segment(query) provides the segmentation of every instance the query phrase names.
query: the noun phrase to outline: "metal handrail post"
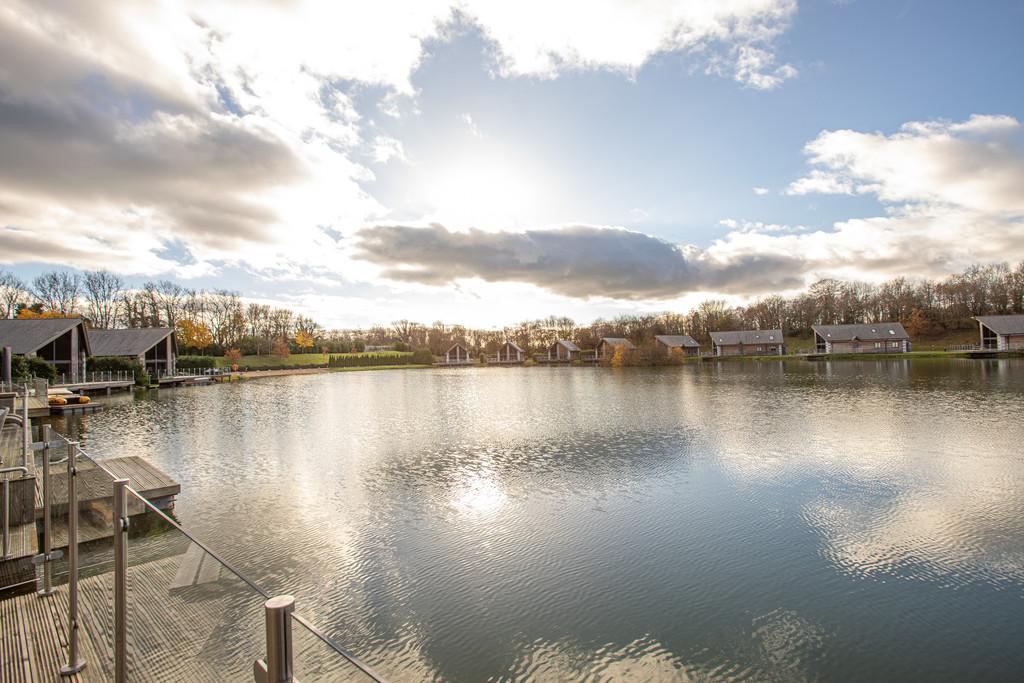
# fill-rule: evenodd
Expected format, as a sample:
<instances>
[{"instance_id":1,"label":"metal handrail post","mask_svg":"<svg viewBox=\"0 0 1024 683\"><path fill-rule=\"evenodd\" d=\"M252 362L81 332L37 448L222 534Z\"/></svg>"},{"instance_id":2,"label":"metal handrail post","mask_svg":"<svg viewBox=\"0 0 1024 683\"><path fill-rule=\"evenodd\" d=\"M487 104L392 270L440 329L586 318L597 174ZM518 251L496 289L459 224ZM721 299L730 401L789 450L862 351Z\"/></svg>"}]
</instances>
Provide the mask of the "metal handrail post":
<instances>
[{"instance_id":1,"label":"metal handrail post","mask_svg":"<svg viewBox=\"0 0 1024 683\"><path fill-rule=\"evenodd\" d=\"M254 677L257 683L296 683L293 674L293 656L291 622L295 601L292 595L280 595L265 601L265 623L267 656L265 660L257 660L254 664Z\"/></svg>"},{"instance_id":2,"label":"metal handrail post","mask_svg":"<svg viewBox=\"0 0 1024 683\"><path fill-rule=\"evenodd\" d=\"M2 483L3 513L2 542L2 559L6 560L8 558L10 549L10 532L9 528L10 508L10 479L5 477Z\"/></svg>"},{"instance_id":3,"label":"metal handrail post","mask_svg":"<svg viewBox=\"0 0 1024 683\"><path fill-rule=\"evenodd\" d=\"M61 676L71 676L83 670L86 665L86 661L78 656L78 526L79 516L77 492L77 470L76 463L78 447L77 442L68 442L68 451L67 468L68 482L67 486L68 496L68 587L69 592L68 613L68 655L67 664L61 667L60 672Z\"/></svg>"},{"instance_id":4,"label":"metal handrail post","mask_svg":"<svg viewBox=\"0 0 1024 683\"><path fill-rule=\"evenodd\" d=\"M28 415L29 385L24 382L23 387L24 391L22 405L22 428L23 432L22 447L22 457L23 463L30 471L34 473L34 456L30 448L31 440L31 427Z\"/></svg>"},{"instance_id":5,"label":"metal handrail post","mask_svg":"<svg viewBox=\"0 0 1024 683\"><path fill-rule=\"evenodd\" d=\"M128 529L127 494L128 479L115 479L113 485L114 571L114 653L115 683L125 683L127 674L127 536Z\"/></svg>"},{"instance_id":6,"label":"metal handrail post","mask_svg":"<svg viewBox=\"0 0 1024 683\"><path fill-rule=\"evenodd\" d=\"M51 498L52 490L50 474L50 459L49 455L50 445L49 425L42 425L41 430L43 477L42 495L43 499L43 547L41 556L43 576L43 588L38 591L38 595L44 597L51 596L54 592L52 578L52 541L51 518Z\"/></svg>"}]
</instances>

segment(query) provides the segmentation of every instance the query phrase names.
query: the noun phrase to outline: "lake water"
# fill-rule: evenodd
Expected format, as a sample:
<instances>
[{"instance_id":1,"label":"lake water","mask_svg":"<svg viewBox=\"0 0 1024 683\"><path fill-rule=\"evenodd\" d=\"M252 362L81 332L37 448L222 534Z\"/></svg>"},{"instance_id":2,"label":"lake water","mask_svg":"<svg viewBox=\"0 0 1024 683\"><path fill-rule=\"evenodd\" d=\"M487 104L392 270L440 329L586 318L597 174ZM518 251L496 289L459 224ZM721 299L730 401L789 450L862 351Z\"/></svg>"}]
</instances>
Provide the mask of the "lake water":
<instances>
[{"instance_id":1,"label":"lake water","mask_svg":"<svg viewBox=\"0 0 1024 683\"><path fill-rule=\"evenodd\" d=\"M329 633L395 680L1021 680L1024 669L1024 361L913 361L720 363L662 369L508 368L383 371L275 378L228 385L163 391L148 398L115 400L107 410L67 425L98 456L141 454L182 482L176 513L181 522L270 591L289 592Z\"/></svg>"}]
</instances>

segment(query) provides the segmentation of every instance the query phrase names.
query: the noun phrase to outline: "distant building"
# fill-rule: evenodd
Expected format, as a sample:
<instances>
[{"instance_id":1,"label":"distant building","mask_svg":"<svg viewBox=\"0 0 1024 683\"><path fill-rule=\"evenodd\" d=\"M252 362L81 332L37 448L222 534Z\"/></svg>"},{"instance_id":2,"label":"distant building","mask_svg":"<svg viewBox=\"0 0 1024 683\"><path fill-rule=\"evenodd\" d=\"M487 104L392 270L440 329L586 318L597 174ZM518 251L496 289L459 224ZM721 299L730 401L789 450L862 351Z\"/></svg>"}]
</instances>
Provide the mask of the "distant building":
<instances>
[{"instance_id":1,"label":"distant building","mask_svg":"<svg viewBox=\"0 0 1024 683\"><path fill-rule=\"evenodd\" d=\"M445 354L445 364L467 364L471 362L470 356L467 348L460 343L456 343L447 350Z\"/></svg>"},{"instance_id":2,"label":"distant building","mask_svg":"<svg viewBox=\"0 0 1024 683\"><path fill-rule=\"evenodd\" d=\"M597 346L597 354L599 358L606 359L611 358L615 353L617 349L621 347L626 351L630 351L635 349L635 345L629 340L625 338L617 338L607 337L601 339Z\"/></svg>"},{"instance_id":3,"label":"distant building","mask_svg":"<svg viewBox=\"0 0 1024 683\"><path fill-rule=\"evenodd\" d=\"M715 356L785 355L785 347L783 335L781 330L746 330L742 331L716 331L711 333Z\"/></svg>"},{"instance_id":4,"label":"distant building","mask_svg":"<svg viewBox=\"0 0 1024 683\"><path fill-rule=\"evenodd\" d=\"M695 356L699 354L700 350L700 344L689 335L655 335L655 341L666 348L670 352L678 348L685 356Z\"/></svg>"},{"instance_id":5,"label":"distant building","mask_svg":"<svg viewBox=\"0 0 1024 683\"><path fill-rule=\"evenodd\" d=\"M66 382L78 382L84 376L87 356L92 355L88 334L81 318L31 318L29 319L0 319L0 347L10 347L13 355L19 355L40 358L55 366L58 373L63 374Z\"/></svg>"},{"instance_id":6,"label":"distant building","mask_svg":"<svg viewBox=\"0 0 1024 683\"><path fill-rule=\"evenodd\" d=\"M578 360L580 357L580 348L572 342L567 340L556 340L548 349L548 361L565 361Z\"/></svg>"},{"instance_id":7,"label":"distant building","mask_svg":"<svg viewBox=\"0 0 1024 683\"><path fill-rule=\"evenodd\" d=\"M855 354L862 353L899 353L911 351L911 344L909 336L901 324L897 322L878 322L880 323L839 325L818 325L812 326L815 337L816 351L820 353L838 354L845 353Z\"/></svg>"},{"instance_id":8,"label":"distant building","mask_svg":"<svg viewBox=\"0 0 1024 683\"><path fill-rule=\"evenodd\" d=\"M497 358L498 363L508 363L521 362L525 360L526 356L525 350L514 342L507 341L498 349Z\"/></svg>"},{"instance_id":9,"label":"distant building","mask_svg":"<svg viewBox=\"0 0 1024 683\"><path fill-rule=\"evenodd\" d=\"M176 333L173 328L156 327L156 328L115 329L104 330L94 329L89 331L92 354L98 357L110 356L128 358L139 362L149 374L156 375L164 374L173 375L176 369L176 358L177 354Z\"/></svg>"},{"instance_id":10,"label":"distant building","mask_svg":"<svg viewBox=\"0 0 1024 683\"><path fill-rule=\"evenodd\" d=\"M1005 351L1010 350L1024 350L1024 315L980 316L974 318L979 323L980 335L980 348L985 349Z\"/></svg>"}]
</instances>

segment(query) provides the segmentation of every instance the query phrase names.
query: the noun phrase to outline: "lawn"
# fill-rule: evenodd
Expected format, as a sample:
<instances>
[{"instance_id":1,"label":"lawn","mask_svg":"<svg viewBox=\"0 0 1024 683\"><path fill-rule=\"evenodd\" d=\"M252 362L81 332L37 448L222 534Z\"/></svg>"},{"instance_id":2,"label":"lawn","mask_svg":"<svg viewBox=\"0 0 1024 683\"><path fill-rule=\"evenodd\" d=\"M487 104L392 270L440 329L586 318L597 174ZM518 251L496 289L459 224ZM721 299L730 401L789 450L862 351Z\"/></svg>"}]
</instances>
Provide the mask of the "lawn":
<instances>
[{"instance_id":1,"label":"lawn","mask_svg":"<svg viewBox=\"0 0 1024 683\"><path fill-rule=\"evenodd\" d=\"M242 356L238 363L239 367L257 369L267 367L282 367L311 366L315 365L326 366L330 356L352 357L367 356L392 356L396 357L409 356L411 352L383 351L364 354L355 353L343 354L322 354L318 353L294 354L283 358L270 355L250 356ZM227 358L219 357L215 359L217 367L230 367L231 363Z\"/></svg>"}]
</instances>

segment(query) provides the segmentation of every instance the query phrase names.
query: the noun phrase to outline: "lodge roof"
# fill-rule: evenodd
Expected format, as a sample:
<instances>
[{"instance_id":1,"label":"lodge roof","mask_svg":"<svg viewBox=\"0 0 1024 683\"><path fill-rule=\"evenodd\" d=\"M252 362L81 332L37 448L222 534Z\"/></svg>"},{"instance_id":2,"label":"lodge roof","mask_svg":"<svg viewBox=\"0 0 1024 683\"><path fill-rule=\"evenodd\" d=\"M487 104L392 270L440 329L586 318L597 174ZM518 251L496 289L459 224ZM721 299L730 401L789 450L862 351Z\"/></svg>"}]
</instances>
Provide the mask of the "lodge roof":
<instances>
[{"instance_id":1,"label":"lodge roof","mask_svg":"<svg viewBox=\"0 0 1024 683\"><path fill-rule=\"evenodd\" d=\"M95 329L88 331L93 352L97 356L137 356L145 353L155 345L162 342L169 336L174 334L174 329L165 327L153 328L115 329Z\"/></svg>"},{"instance_id":2,"label":"lodge roof","mask_svg":"<svg viewBox=\"0 0 1024 683\"><path fill-rule=\"evenodd\" d=\"M881 322L868 324L828 325L816 325L812 326L813 331L825 340L829 342L891 340L909 340L909 336L903 327L899 322Z\"/></svg>"},{"instance_id":3,"label":"lodge roof","mask_svg":"<svg viewBox=\"0 0 1024 683\"><path fill-rule=\"evenodd\" d=\"M974 318L998 335L1024 334L1024 315L1017 314L1017 315L978 316Z\"/></svg>"},{"instance_id":4,"label":"lodge roof","mask_svg":"<svg viewBox=\"0 0 1024 683\"><path fill-rule=\"evenodd\" d=\"M635 346L629 339L623 338L606 337L601 339L601 343L607 344L613 346L623 346L628 349L634 349Z\"/></svg>"},{"instance_id":5,"label":"lodge roof","mask_svg":"<svg viewBox=\"0 0 1024 683\"><path fill-rule=\"evenodd\" d=\"M71 330L79 326L85 331L83 320L79 318L28 318L24 319L0 319L0 347L9 346L14 354L21 355L34 352ZM86 353L91 355L88 332L83 337Z\"/></svg>"},{"instance_id":6,"label":"lodge roof","mask_svg":"<svg viewBox=\"0 0 1024 683\"><path fill-rule=\"evenodd\" d=\"M512 347L515 350L521 353L525 353L525 350L513 341L506 341L504 345Z\"/></svg>"},{"instance_id":7,"label":"lodge roof","mask_svg":"<svg viewBox=\"0 0 1024 683\"><path fill-rule=\"evenodd\" d=\"M699 348L700 344L689 335L655 335L655 339L659 342L670 348L684 347L695 348Z\"/></svg>"},{"instance_id":8,"label":"lodge roof","mask_svg":"<svg viewBox=\"0 0 1024 683\"><path fill-rule=\"evenodd\" d=\"M779 344L784 341L782 331L777 329L775 330L753 330L731 331L715 331L710 334L715 345L721 345L728 346L732 345L763 344Z\"/></svg>"},{"instance_id":9,"label":"lodge roof","mask_svg":"<svg viewBox=\"0 0 1024 683\"><path fill-rule=\"evenodd\" d=\"M559 339L551 346L561 345L570 351L580 351L579 347L572 342L567 340L563 340Z\"/></svg>"}]
</instances>

